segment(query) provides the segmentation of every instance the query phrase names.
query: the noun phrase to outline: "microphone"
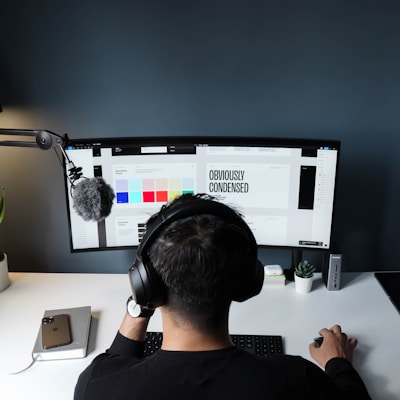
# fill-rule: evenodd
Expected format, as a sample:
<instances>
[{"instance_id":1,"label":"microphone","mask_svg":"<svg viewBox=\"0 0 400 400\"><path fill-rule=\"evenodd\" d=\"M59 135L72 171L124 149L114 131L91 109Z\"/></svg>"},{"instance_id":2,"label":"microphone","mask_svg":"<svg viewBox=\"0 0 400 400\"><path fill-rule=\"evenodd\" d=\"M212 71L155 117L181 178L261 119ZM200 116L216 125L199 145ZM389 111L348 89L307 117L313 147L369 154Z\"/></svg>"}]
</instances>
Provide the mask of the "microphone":
<instances>
[{"instance_id":1,"label":"microphone","mask_svg":"<svg viewBox=\"0 0 400 400\"><path fill-rule=\"evenodd\" d=\"M94 220L98 222L104 220L110 213L115 195L113 190L110 185L106 183L102 177L89 178L83 177L83 179L75 185L73 185L73 190L71 195L74 203L73 206L78 214L80 216L86 221Z\"/></svg>"},{"instance_id":2,"label":"microphone","mask_svg":"<svg viewBox=\"0 0 400 400\"><path fill-rule=\"evenodd\" d=\"M71 184L71 195L73 202L73 206L79 216L80 216L86 221L92 220L96 222L99 222L103 220L110 214L115 194L111 186L101 177L88 178L82 176L82 167L76 167L61 146L60 146L66 161L69 175L68 178ZM81 180L78 183L74 183L79 180Z\"/></svg>"}]
</instances>

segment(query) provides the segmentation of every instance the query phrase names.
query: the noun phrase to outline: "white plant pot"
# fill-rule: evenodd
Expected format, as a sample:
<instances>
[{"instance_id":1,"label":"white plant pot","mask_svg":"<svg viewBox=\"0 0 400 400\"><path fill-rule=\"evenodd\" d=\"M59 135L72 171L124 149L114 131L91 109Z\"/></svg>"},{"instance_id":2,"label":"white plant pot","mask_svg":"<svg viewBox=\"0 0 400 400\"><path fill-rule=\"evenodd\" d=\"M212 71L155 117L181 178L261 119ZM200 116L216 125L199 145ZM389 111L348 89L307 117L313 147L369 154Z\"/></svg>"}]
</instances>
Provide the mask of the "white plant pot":
<instances>
[{"instance_id":1,"label":"white plant pot","mask_svg":"<svg viewBox=\"0 0 400 400\"><path fill-rule=\"evenodd\" d=\"M299 293L308 293L311 291L313 282L313 277L309 278L304 278L300 277L295 274L295 283L296 291Z\"/></svg>"},{"instance_id":2,"label":"white plant pot","mask_svg":"<svg viewBox=\"0 0 400 400\"><path fill-rule=\"evenodd\" d=\"M7 257L6 253L4 253L0 252L0 292L6 289L10 284L10 282L8 272L8 266Z\"/></svg>"}]
</instances>

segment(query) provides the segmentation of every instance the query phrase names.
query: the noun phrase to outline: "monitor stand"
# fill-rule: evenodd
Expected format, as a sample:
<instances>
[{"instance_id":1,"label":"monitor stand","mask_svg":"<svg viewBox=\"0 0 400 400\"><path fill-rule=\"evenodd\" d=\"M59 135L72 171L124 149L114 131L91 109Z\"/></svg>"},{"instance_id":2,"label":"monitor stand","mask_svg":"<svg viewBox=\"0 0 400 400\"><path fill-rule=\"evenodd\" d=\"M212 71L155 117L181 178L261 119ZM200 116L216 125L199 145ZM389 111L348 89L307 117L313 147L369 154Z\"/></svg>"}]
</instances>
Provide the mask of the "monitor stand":
<instances>
[{"instance_id":1,"label":"monitor stand","mask_svg":"<svg viewBox=\"0 0 400 400\"><path fill-rule=\"evenodd\" d=\"M296 249L292 249L292 253L291 266L290 268L285 270L284 272L285 276L286 279L290 281L294 281L294 278L295 268L299 263L302 259L302 250Z\"/></svg>"}]
</instances>

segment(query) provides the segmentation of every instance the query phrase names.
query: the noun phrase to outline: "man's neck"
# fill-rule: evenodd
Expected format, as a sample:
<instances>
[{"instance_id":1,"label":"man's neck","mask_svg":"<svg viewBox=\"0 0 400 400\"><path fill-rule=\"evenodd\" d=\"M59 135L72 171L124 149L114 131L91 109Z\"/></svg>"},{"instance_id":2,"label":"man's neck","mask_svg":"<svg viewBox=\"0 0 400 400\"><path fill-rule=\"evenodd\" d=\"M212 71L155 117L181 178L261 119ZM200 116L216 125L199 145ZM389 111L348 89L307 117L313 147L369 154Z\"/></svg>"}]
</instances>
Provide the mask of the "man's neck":
<instances>
[{"instance_id":1,"label":"man's neck","mask_svg":"<svg viewBox=\"0 0 400 400\"><path fill-rule=\"evenodd\" d=\"M162 350L179 351L206 351L222 349L230 347L233 345L230 338L228 330L228 325L227 320L221 327L213 329L209 331L198 330L188 323L176 320L176 318L171 318L171 315L163 310L162 313L163 332Z\"/></svg>"}]
</instances>

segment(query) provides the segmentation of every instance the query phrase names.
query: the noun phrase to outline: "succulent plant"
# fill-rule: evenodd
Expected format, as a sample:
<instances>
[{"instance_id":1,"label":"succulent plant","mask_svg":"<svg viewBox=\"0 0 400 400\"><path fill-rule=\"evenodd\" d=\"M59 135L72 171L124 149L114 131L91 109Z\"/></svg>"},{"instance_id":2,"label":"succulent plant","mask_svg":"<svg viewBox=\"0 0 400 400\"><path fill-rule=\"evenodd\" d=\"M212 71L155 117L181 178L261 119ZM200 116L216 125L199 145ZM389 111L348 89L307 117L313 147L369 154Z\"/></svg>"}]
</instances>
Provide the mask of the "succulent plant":
<instances>
[{"instance_id":1,"label":"succulent plant","mask_svg":"<svg viewBox=\"0 0 400 400\"><path fill-rule=\"evenodd\" d=\"M295 273L298 277L305 278L311 278L313 275L315 271L315 267L306 260L302 261L295 267Z\"/></svg>"}]
</instances>

